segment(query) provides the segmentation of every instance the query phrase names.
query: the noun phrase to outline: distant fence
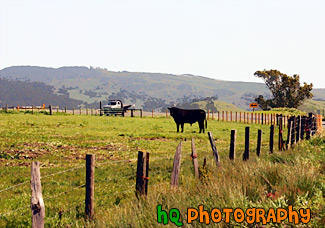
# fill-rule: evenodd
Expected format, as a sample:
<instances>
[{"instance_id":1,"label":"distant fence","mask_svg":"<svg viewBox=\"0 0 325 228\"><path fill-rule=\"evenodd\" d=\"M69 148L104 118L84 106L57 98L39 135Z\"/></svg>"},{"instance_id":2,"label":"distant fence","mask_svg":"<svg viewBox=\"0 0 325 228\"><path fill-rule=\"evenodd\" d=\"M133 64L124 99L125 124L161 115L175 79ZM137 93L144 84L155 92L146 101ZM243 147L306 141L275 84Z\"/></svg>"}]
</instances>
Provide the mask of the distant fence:
<instances>
[{"instance_id":1,"label":"distant fence","mask_svg":"<svg viewBox=\"0 0 325 228\"><path fill-rule=\"evenodd\" d=\"M42 177L40 173L40 162L33 161L31 167L31 180L20 183L0 190L0 194L30 182L32 191L31 196L31 205L27 205L1 215L0 217L6 217L15 212L25 209L30 208L32 212L32 219L33 227L44 227L45 219L45 207L44 200L55 198L79 188L85 188L85 215L86 219L92 219L94 215L94 187L97 182L94 175L95 165L95 155L86 154L86 178L85 183L74 187L69 190L43 199L42 193L41 180L47 177L69 172L76 169L84 168L84 166L77 167L55 173ZM286 141L283 138L283 127L285 118L279 115L277 119L278 129L278 150L280 151L289 149L301 140L308 140L318 132L322 132L322 126L320 123L321 115L314 115L311 113L307 116L293 116L288 119L288 132ZM149 152L138 151L137 172L131 175L136 177L135 188L137 199L148 194L149 170ZM170 182L171 188L178 188L181 163L182 140L176 148ZM245 149L241 159L244 161L248 161L250 157L250 126L245 126ZM230 160L235 160L236 156L236 146L237 130L231 130L230 136L229 157ZM212 150L215 163L217 167L220 167L222 162L220 158L216 144L211 132L208 132L208 136ZM192 138L191 146L192 150L191 157L193 161L194 171L194 175L197 179L200 177L198 160L198 155L195 148L194 138ZM269 153L274 153L274 137L275 125L271 124L270 128L269 143ZM261 156L262 134L262 130L258 128L256 156ZM104 164L123 162L129 163L131 160L118 160L114 161L103 162L96 165L97 168ZM151 160L168 159L168 157L159 157ZM132 191L132 187L122 192L118 192L113 194L123 193L127 191ZM206 167L206 158L204 158L203 169ZM59 218L61 218L63 212L60 211ZM112 179L104 180L107 181L114 181ZM68 209L72 210L75 206ZM82 205L82 202L77 205Z\"/></svg>"},{"instance_id":2,"label":"distant fence","mask_svg":"<svg viewBox=\"0 0 325 228\"><path fill-rule=\"evenodd\" d=\"M224 111L220 111L214 112L207 109L206 116L207 120L213 120L225 122L236 122L250 124L275 125L279 126L279 119L281 115L283 123L283 127L287 129L290 117L292 116L287 115L272 113L243 112ZM50 105L47 108L43 103L43 106L25 106L9 107L7 104L3 109L7 112L10 110L30 110L34 115L34 112L47 111L51 115L56 112L65 113L75 115L105 115L101 109L78 108L76 109L68 110L66 106L61 108L61 110L59 106ZM164 117L169 118L169 113L167 108L164 112L156 112L152 108L151 112L145 111L141 109L128 109L127 112L132 117L134 117L136 112L138 112L140 117L147 116L147 117L151 116L153 118L166 116ZM322 115L317 114L313 114L317 119L317 124L321 126L322 124Z\"/></svg>"}]
</instances>

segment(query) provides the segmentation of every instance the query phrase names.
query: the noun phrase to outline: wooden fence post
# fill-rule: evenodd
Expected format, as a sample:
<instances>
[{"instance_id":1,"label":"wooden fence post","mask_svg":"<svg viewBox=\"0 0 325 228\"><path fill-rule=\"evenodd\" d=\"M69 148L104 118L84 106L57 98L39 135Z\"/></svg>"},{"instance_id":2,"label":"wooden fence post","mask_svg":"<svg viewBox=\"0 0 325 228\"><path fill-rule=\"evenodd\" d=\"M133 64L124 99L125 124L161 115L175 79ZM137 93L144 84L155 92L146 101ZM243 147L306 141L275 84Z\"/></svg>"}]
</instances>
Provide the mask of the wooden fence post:
<instances>
[{"instance_id":1,"label":"wooden fence post","mask_svg":"<svg viewBox=\"0 0 325 228\"><path fill-rule=\"evenodd\" d=\"M257 124L257 113L255 111L255 124Z\"/></svg>"},{"instance_id":2,"label":"wooden fence post","mask_svg":"<svg viewBox=\"0 0 325 228\"><path fill-rule=\"evenodd\" d=\"M261 123L263 126L264 122L264 113L262 113L261 115L261 119L262 121Z\"/></svg>"},{"instance_id":3,"label":"wooden fence post","mask_svg":"<svg viewBox=\"0 0 325 228\"><path fill-rule=\"evenodd\" d=\"M254 115L252 111L251 116L251 123L254 123L253 119L253 115Z\"/></svg>"},{"instance_id":4,"label":"wooden fence post","mask_svg":"<svg viewBox=\"0 0 325 228\"><path fill-rule=\"evenodd\" d=\"M67 113L67 107L65 105L65 113Z\"/></svg>"},{"instance_id":5,"label":"wooden fence post","mask_svg":"<svg viewBox=\"0 0 325 228\"><path fill-rule=\"evenodd\" d=\"M53 115L52 106L50 104L49 107L50 115Z\"/></svg>"},{"instance_id":6,"label":"wooden fence post","mask_svg":"<svg viewBox=\"0 0 325 228\"><path fill-rule=\"evenodd\" d=\"M142 113L142 109L140 109L140 118L142 118L143 114Z\"/></svg>"},{"instance_id":7,"label":"wooden fence post","mask_svg":"<svg viewBox=\"0 0 325 228\"><path fill-rule=\"evenodd\" d=\"M301 130L300 139L303 140L304 138L305 131L306 127L305 129L306 121L306 116L302 116L301 119Z\"/></svg>"},{"instance_id":8,"label":"wooden fence post","mask_svg":"<svg viewBox=\"0 0 325 228\"><path fill-rule=\"evenodd\" d=\"M296 116L294 116L290 118L292 120L291 133L291 145L295 144L296 142L296 130L297 126L296 122L297 120Z\"/></svg>"},{"instance_id":9,"label":"wooden fence post","mask_svg":"<svg viewBox=\"0 0 325 228\"><path fill-rule=\"evenodd\" d=\"M245 127L245 150L243 156L243 161L247 161L249 158L249 131L250 127Z\"/></svg>"},{"instance_id":10,"label":"wooden fence post","mask_svg":"<svg viewBox=\"0 0 325 228\"><path fill-rule=\"evenodd\" d=\"M207 113L207 120L209 120L209 113L210 113L208 108Z\"/></svg>"},{"instance_id":11,"label":"wooden fence post","mask_svg":"<svg viewBox=\"0 0 325 228\"><path fill-rule=\"evenodd\" d=\"M8 104L6 104L5 111L7 114L8 110Z\"/></svg>"},{"instance_id":12,"label":"wooden fence post","mask_svg":"<svg viewBox=\"0 0 325 228\"><path fill-rule=\"evenodd\" d=\"M152 118L154 118L154 109L152 109Z\"/></svg>"},{"instance_id":13,"label":"wooden fence post","mask_svg":"<svg viewBox=\"0 0 325 228\"><path fill-rule=\"evenodd\" d=\"M292 130L292 120L291 117L288 121L288 129L287 144L287 149L290 149L291 145Z\"/></svg>"},{"instance_id":14,"label":"wooden fence post","mask_svg":"<svg viewBox=\"0 0 325 228\"><path fill-rule=\"evenodd\" d=\"M281 114L279 117L279 134L278 147L279 151L282 151L284 149L283 136L283 127L282 129L283 123L283 118Z\"/></svg>"},{"instance_id":15,"label":"wooden fence post","mask_svg":"<svg viewBox=\"0 0 325 228\"><path fill-rule=\"evenodd\" d=\"M73 105L73 116L75 113L75 107Z\"/></svg>"},{"instance_id":16,"label":"wooden fence post","mask_svg":"<svg viewBox=\"0 0 325 228\"><path fill-rule=\"evenodd\" d=\"M237 122L238 121L237 116L237 110L235 113L235 122Z\"/></svg>"},{"instance_id":17,"label":"wooden fence post","mask_svg":"<svg viewBox=\"0 0 325 228\"><path fill-rule=\"evenodd\" d=\"M102 102L100 100L100 116L103 116L102 109Z\"/></svg>"},{"instance_id":18,"label":"wooden fence post","mask_svg":"<svg viewBox=\"0 0 325 228\"><path fill-rule=\"evenodd\" d=\"M85 207L85 215L86 219L93 219L94 213L94 185L95 161L95 155L93 154L86 154L86 188Z\"/></svg>"},{"instance_id":19,"label":"wooden fence post","mask_svg":"<svg viewBox=\"0 0 325 228\"><path fill-rule=\"evenodd\" d=\"M166 109L165 113L166 111L166 118L168 118L168 109Z\"/></svg>"},{"instance_id":20,"label":"wooden fence post","mask_svg":"<svg viewBox=\"0 0 325 228\"><path fill-rule=\"evenodd\" d=\"M45 207L44 202L42 196L41 177L40 176L40 163L37 161L33 161L31 167L31 195L32 193L31 200L32 220L32 227L35 228L44 227L45 211Z\"/></svg>"},{"instance_id":21,"label":"wooden fence post","mask_svg":"<svg viewBox=\"0 0 325 228\"><path fill-rule=\"evenodd\" d=\"M212 109L212 120L214 120L214 111Z\"/></svg>"},{"instance_id":22,"label":"wooden fence post","mask_svg":"<svg viewBox=\"0 0 325 228\"><path fill-rule=\"evenodd\" d=\"M236 159L235 158L236 142L236 140L237 130L231 130L230 145L229 159L232 160Z\"/></svg>"},{"instance_id":23,"label":"wooden fence post","mask_svg":"<svg viewBox=\"0 0 325 228\"><path fill-rule=\"evenodd\" d=\"M178 187L179 179L180 168L181 162L181 158L182 142L180 142L176 149L176 152L174 158L173 169L171 177L171 187L174 188Z\"/></svg>"},{"instance_id":24,"label":"wooden fence post","mask_svg":"<svg viewBox=\"0 0 325 228\"><path fill-rule=\"evenodd\" d=\"M194 170L195 178L198 179L199 179L199 168L196 149L195 150L194 138L192 138L191 146L192 152L191 156L193 161Z\"/></svg>"},{"instance_id":25,"label":"wooden fence post","mask_svg":"<svg viewBox=\"0 0 325 228\"><path fill-rule=\"evenodd\" d=\"M218 121L220 121L220 112L218 110Z\"/></svg>"},{"instance_id":26,"label":"wooden fence post","mask_svg":"<svg viewBox=\"0 0 325 228\"><path fill-rule=\"evenodd\" d=\"M32 104L32 114L34 114L34 106Z\"/></svg>"},{"instance_id":27,"label":"wooden fence post","mask_svg":"<svg viewBox=\"0 0 325 228\"><path fill-rule=\"evenodd\" d=\"M246 112L244 112L244 123L246 123Z\"/></svg>"},{"instance_id":28,"label":"wooden fence post","mask_svg":"<svg viewBox=\"0 0 325 228\"><path fill-rule=\"evenodd\" d=\"M224 111L222 111L222 121L224 121L225 120L224 115Z\"/></svg>"},{"instance_id":29,"label":"wooden fence post","mask_svg":"<svg viewBox=\"0 0 325 228\"><path fill-rule=\"evenodd\" d=\"M149 167L149 154L150 153L146 152L139 151L138 154L137 168L136 185L136 194L138 198L142 195L147 195L148 183L149 177L148 173Z\"/></svg>"},{"instance_id":30,"label":"wooden fence post","mask_svg":"<svg viewBox=\"0 0 325 228\"><path fill-rule=\"evenodd\" d=\"M275 127L273 123L270 127L270 133L269 148L269 152L272 153L273 153L274 139L274 127Z\"/></svg>"},{"instance_id":31,"label":"wooden fence post","mask_svg":"<svg viewBox=\"0 0 325 228\"><path fill-rule=\"evenodd\" d=\"M311 131L312 117L312 113L309 113L306 123L306 139L309 140L311 136Z\"/></svg>"},{"instance_id":32,"label":"wooden fence post","mask_svg":"<svg viewBox=\"0 0 325 228\"><path fill-rule=\"evenodd\" d=\"M232 111L230 111L230 120L232 123Z\"/></svg>"},{"instance_id":33,"label":"wooden fence post","mask_svg":"<svg viewBox=\"0 0 325 228\"><path fill-rule=\"evenodd\" d=\"M313 114L313 118L312 131L312 135L315 135L317 130L316 117L316 113L314 116Z\"/></svg>"},{"instance_id":34,"label":"wooden fence post","mask_svg":"<svg viewBox=\"0 0 325 228\"><path fill-rule=\"evenodd\" d=\"M226 111L226 120L228 123L228 111Z\"/></svg>"},{"instance_id":35,"label":"wooden fence post","mask_svg":"<svg viewBox=\"0 0 325 228\"><path fill-rule=\"evenodd\" d=\"M212 150L215 161L217 166L220 166L220 161L218 153L213 137L211 132L208 132L208 136L209 136L210 143Z\"/></svg>"},{"instance_id":36,"label":"wooden fence post","mask_svg":"<svg viewBox=\"0 0 325 228\"><path fill-rule=\"evenodd\" d=\"M258 129L258 133L257 144L257 148L256 152L258 157L259 157L261 152L261 148L262 134L262 130L260 129Z\"/></svg>"},{"instance_id":37,"label":"wooden fence post","mask_svg":"<svg viewBox=\"0 0 325 228\"><path fill-rule=\"evenodd\" d=\"M86 108L86 115L88 115L88 108Z\"/></svg>"}]
</instances>

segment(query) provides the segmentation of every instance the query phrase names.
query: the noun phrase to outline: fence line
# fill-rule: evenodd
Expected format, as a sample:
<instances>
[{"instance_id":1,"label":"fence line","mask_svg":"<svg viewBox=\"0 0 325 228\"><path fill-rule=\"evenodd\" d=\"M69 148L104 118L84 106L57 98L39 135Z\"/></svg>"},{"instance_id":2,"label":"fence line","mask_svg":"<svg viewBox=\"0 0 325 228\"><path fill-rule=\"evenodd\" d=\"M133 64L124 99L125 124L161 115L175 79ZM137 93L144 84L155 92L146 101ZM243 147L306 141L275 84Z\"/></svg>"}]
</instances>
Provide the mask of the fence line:
<instances>
[{"instance_id":1,"label":"fence line","mask_svg":"<svg viewBox=\"0 0 325 228\"><path fill-rule=\"evenodd\" d=\"M4 189L0 190L0 193L6 191L7 191L14 188L22 185L28 183L30 183L30 180L24 182L22 182L18 184L14 185Z\"/></svg>"}]
</instances>

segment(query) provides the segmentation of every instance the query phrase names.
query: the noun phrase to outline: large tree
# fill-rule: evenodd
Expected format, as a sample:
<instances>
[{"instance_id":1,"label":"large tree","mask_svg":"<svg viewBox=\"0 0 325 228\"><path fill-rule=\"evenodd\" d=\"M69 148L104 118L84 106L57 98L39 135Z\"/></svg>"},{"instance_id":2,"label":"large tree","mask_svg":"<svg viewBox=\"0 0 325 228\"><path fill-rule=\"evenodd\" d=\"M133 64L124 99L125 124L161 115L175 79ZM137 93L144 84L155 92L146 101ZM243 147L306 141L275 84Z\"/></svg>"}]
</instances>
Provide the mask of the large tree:
<instances>
[{"instance_id":1,"label":"large tree","mask_svg":"<svg viewBox=\"0 0 325 228\"><path fill-rule=\"evenodd\" d=\"M255 71L254 75L264 80L266 85L270 90L273 96L273 99L264 100L261 96L258 98L256 100L263 109L267 109L269 107L274 108L281 107L296 108L303 103L305 99L313 98L313 94L311 92L313 86L312 83L308 85L305 81L303 86L301 86L300 83L299 75L295 74L296 75L290 76L284 74L277 70L265 70L263 71Z\"/></svg>"}]
</instances>

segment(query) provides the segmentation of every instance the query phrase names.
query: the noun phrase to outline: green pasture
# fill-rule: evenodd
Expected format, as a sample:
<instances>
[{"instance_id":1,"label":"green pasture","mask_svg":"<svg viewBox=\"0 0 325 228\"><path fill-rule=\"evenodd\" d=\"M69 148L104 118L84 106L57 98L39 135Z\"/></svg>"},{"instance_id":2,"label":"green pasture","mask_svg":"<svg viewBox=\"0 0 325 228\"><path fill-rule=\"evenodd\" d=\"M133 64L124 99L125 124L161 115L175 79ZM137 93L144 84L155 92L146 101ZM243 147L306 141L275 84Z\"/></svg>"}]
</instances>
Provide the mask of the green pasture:
<instances>
[{"instance_id":1,"label":"green pasture","mask_svg":"<svg viewBox=\"0 0 325 228\"><path fill-rule=\"evenodd\" d=\"M30 165L32 161L40 161L44 202L46 209L45 227L176 227L171 223L164 225L157 223L156 206L161 203L164 209L177 208L181 211L183 220L186 225L186 207L197 207L202 203L207 208L239 207L244 209L250 207L275 208L293 205L297 208L311 208L313 217L309 225L313 227L322 227L325 223L324 195L325 189L324 172L325 162L324 149L324 138L321 134L308 141L304 141L287 151L277 152L278 129L275 130L274 154L269 155L269 126L265 125L224 122L213 120L208 121L208 131L212 132L221 159L221 167L217 168L214 162L207 132L199 134L198 124L185 124L184 133L176 133L176 125L171 117L146 117L142 118L75 115L56 113L52 116L41 113L0 113L0 227L31 227L30 196ZM84 221L85 179L85 154L96 154L95 183L95 221ZM148 196L139 200L134 196L137 152L146 150L150 155ZM175 149L182 140L182 151L180 185L177 190L171 190L169 186ZM199 181L194 178L191 155L191 141L194 137L200 167L201 177ZM229 161L230 129L237 129L236 161ZM243 163L245 127L250 125L250 160ZM261 157L256 157L257 133L258 129L263 129ZM204 157L208 160L206 168L202 167ZM210 226L225 227L224 222ZM204 224L194 223L198 227L205 227ZM268 198L267 193L272 193L275 197ZM249 226L244 223L233 225ZM277 226L289 225L285 222ZM286 139L286 129L283 138Z\"/></svg>"}]
</instances>

